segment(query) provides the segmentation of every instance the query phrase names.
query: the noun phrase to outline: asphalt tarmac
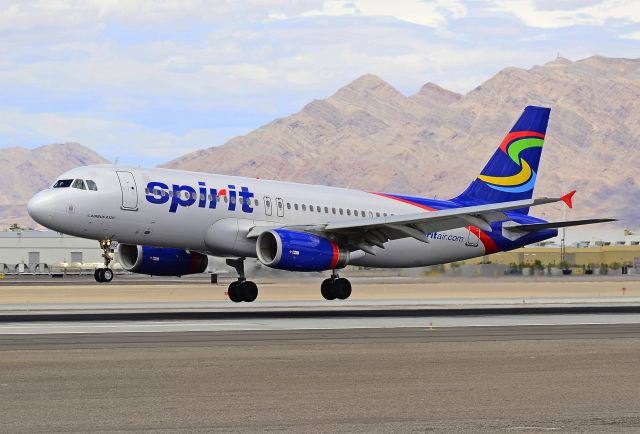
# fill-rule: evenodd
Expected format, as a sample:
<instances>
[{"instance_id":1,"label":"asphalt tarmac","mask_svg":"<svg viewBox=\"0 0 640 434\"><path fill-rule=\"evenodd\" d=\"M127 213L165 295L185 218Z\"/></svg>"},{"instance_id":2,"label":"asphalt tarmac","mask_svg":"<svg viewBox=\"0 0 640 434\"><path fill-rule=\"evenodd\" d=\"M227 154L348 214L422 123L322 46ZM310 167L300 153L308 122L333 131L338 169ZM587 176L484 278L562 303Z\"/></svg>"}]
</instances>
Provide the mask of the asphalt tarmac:
<instances>
[{"instance_id":1,"label":"asphalt tarmac","mask_svg":"<svg viewBox=\"0 0 640 434\"><path fill-rule=\"evenodd\" d=\"M258 431L333 432L635 432L640 430L640 376L638 372L640 349L640 324L549 325L550 326L415 328L231 331L171 333L130 333L6 335L0 336L0 388L2 432L254 432Z\"/></svg>"},{"instance_id":2,"label":"asphalt tarmac","mask_svg":"<svg viewBox=\"0 0 640 434\"><path fill-rule=\"evenodd\" d=\"M352 299L336 303L318 300L316 283L263 284L260 300L250 304L227 301L223 287L200 283L178 284L99 285L80 282L76 285L0 285L0 432L328 432L640 432L640 280L609 280L593 281L493 281L360 283Z\"/></svg>"}]
</instances>

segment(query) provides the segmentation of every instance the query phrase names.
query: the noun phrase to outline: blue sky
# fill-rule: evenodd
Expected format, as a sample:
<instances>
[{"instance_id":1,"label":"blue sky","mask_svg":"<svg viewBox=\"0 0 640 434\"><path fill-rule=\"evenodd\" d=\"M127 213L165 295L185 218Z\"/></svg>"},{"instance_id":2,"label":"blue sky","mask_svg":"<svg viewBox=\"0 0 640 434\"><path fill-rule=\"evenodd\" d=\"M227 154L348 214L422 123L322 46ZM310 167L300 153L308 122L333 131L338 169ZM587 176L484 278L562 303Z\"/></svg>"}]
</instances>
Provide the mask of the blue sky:
<instances>
[{"instance_id":1,"label":"blue sky","mask_svg":"<svg viewBox=\"0 0 640 434\"><path fill-rule=\"evenodd\" d=\"M0 147L21 146L30 148L57 142L78 141L109 159L119 158L120 162L147 165L159 164L196 149L221 145L232 137L246 133L278 117L293 113L313 99L324 98L364 73L375 73L406 94L413 94L428 80L464 94L503 68L513 66L526 68L552 60L558 53L574 61L595 54L613 57L640 58L640 5L637 1L513 0L464 1L450 0L299 0L200 1L196 0L100 0L0 1Z\"/></svg>"}]
</instances>

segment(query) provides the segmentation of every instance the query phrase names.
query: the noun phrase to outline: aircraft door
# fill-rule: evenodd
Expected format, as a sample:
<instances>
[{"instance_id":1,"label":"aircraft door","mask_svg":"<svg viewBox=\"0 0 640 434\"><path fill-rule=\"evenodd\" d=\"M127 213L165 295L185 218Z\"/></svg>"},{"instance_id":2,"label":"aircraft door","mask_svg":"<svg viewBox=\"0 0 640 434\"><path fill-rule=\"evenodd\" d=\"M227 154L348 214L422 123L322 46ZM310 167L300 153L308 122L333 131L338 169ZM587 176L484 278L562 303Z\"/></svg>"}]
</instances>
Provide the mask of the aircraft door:
<instances>
[{"instance_id":1,"label":"aircraft door","mask_svg":"<svg viewBox=\"0 0 640 434\"><path fill-rule=\"evenodd\" d=\"M270 197L266 196L264 197L265 213L267 216L271 216L272 214L272 201Z\"/></svg>"},{"instance_id":2,"label":"aircraft door","mask_svg":"<svg viewBox=\"0 0 640 434\"><path fill-rule=\"evenodd\" d=\"M280 217L284 217L284 203L282 198L276 198L276 206L277 216Z\"/></svg>"},{"instance_id":3,"label":"aircraft door","mask_svg":"<svg viewBox=\"0 0 640 434\"><path fill-rule=\"evenodd\" d=\"M126 210L132 210L134 211L138 209L138 194L136 185L135 180L132 173L127 171L117 171L116 173L118 177L120 183L122 195L122 202L121 209Z\"/></svg>"},{"instance_id":4,"label":"aircraft door","mask_svg":"<svg viewBox=\"0 0 640 434\"><path fill-rule=\"evenodd\" d=\"M468 233L467 240L465 244L472 247L477 247L479 243L480 231L480 229L474 226L469 226L468 229Z\"/></svg>"}]
</instances>

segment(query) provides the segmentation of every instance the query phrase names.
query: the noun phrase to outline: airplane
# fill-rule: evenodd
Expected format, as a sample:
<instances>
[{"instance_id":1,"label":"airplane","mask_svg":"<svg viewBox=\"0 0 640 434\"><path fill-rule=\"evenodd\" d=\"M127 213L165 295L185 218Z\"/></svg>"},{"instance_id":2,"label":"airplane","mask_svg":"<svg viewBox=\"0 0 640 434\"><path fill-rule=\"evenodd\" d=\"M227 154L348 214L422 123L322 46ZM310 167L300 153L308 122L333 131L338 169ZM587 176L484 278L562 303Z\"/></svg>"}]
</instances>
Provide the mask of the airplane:
<instances>
[{"instance_id":1,"label":"airplane","mask_svg":"<svg viewBox=\"0 0 640 434\"><path fill-rule=\"evenodd\" d=\"M234 302L253 302L258 296L258 286L245 277L244 258L256 258L267 267L297 272L328 271L332 274L321 283L321 294L326 300L348 299L353 286L337 272L348 265L390 268L419 267L458 261L514 249L557 236L557 228L613 221L609 218L551 222L528 215L531 207L563 201L571 208L574 191L560 197L532 198L550 112L549 108L528 105L481 172L461 194L447 201L404 195L176 170L110 165L95 165L75 168L64 173L47 189L36 194L27 205L29 215L41 225L58 232L99 241L105 261L95 272L96 282L111 282L114 274L109 265L113 257L112 245L117 244L117 254L122 267L129 272L160 276L181 276L206 271L209 255L227 258L226 263L237 271L237 279L229 285L227 295Z\"/></svg>"}]
</instances>

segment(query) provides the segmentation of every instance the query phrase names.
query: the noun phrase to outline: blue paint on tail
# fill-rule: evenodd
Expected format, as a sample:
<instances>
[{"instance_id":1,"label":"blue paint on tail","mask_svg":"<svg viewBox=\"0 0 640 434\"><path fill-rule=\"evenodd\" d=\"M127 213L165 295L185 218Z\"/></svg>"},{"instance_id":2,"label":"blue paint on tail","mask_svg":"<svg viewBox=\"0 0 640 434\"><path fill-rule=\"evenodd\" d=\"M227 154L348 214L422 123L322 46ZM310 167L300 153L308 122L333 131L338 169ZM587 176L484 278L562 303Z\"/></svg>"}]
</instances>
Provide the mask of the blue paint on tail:
<instances>
[{"instance_id":1,"label":"blue paint on tail","mask_svg":"<svg viewBox=\"0 0 640 434\"><path fill-rule=\"evenodd\" d=\"M533 192L537 178L539 164L550 112L550 108L527 106L514 126L504 139L492 157L478 176L463 193L452 200L462 206L466 206L489 203L498 203L532 198ZM528 207L517 211L523 214L528 214Z\"/></svg>"}]
</instances>

